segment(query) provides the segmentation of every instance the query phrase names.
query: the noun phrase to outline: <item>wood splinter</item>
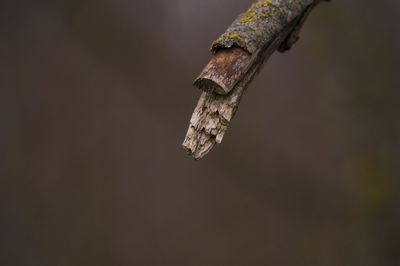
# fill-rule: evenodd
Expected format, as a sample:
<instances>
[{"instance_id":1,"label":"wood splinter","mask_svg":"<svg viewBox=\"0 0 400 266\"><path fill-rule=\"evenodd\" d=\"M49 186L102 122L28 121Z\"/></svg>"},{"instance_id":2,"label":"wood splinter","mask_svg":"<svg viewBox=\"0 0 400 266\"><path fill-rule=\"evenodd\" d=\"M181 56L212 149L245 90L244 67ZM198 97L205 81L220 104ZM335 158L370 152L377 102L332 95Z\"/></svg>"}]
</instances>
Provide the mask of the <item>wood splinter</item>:
<instances>
[{"instance_id":1,"label":"wood splinter","mask_svg":"<svg viewBox=\"0 0 400 266\"><path fill-rule=\"evenodd\" d=\"M284 52L290 49L293 44L297 41L300 30L311 11L321 0L257 0L248 11L240 15L220 38L215 41L212 46L214 56L193 84L203 91L192 116L187 134L183 143L183 147L193 158L198 159L203 157L217 144L221 143L229 125L234 116L244 92L265 61L276 51Z\"/></svg>"}]
</instances>

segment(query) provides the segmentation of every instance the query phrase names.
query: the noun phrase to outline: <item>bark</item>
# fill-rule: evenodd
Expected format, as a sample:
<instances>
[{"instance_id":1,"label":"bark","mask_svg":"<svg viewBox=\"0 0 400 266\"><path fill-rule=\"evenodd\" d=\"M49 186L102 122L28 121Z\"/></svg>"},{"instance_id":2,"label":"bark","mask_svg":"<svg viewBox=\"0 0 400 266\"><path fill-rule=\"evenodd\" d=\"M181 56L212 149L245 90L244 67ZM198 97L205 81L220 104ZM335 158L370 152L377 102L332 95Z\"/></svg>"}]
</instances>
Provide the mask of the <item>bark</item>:
<instances>
[{"instance_id":1,"label":"bark","mask_svg":"<svg viewBox=\"0 0 400 266\"><path fill-rule=\"evenodd\" d=\"M230 49L224 49L216 53L197 79L195 80L194 85L202 90L207 91L215 92L219 94L225 94L229 93L248 70L253 62L253 56L243 49L238 47L233 47Z\"/></svg>"},{"instance_id":2,"label":"bark","mask_svg":"<svg viewBox=\"0 0 400 266\"><path fill-rule=\"evenodd\" d=\"M183 143L184 149L196 159L202 158L217 144L221 142L231 121L234 116L244 92L264 62L276 51L283 52L290 49L293 44L297 41L300 30L310 12L321 0L262 0L253 4L248 11L240 15L220 38L213 42L211 50L215 55L193 84L203 90L202 94L190 121L189 129Z\"/></svg>"}]
</instances>

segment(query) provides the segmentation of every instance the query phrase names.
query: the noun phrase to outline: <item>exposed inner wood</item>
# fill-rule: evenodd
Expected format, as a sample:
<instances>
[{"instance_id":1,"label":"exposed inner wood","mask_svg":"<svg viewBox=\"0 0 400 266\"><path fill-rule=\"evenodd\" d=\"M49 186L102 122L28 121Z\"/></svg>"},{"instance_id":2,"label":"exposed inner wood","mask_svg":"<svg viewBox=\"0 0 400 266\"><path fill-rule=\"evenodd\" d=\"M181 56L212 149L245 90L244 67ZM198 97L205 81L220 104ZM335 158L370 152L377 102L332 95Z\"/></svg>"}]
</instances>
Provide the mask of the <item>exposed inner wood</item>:
<instances>
[{"instance_id":1,"label":"exposed inner wood","mask_svg":"<svg viewBox=\"0 0 400 266\"><path fill-rule=\"evenodd\" d=\"M209 92L213 92L224 95L230 92L234 87L238 83L249 68L254 60L254 57L242 48L238 47L234 47L229 49L220 49L206 66L198 78L195 80L194 85L204 91Z\"/></svg>"},{"instance_id":2,"label":"exposed inner wood","mask_svg":"<svg viewBox=\"0 0 400 266\"><path fill-rule=\"evenodd\" d=\"M221 142L237 110L241 99L252 80L262 67L264 61L268 59L275 51L287 51L298 39L299 32L310 12L320 0L294 0L290 1L282 0L258 0L247 12L236 20L223 36L216 41L213 47L215 55L197 79L194 84L203 90L200 98L192 116L187 134L183 143L183 147L193 158L198 159L204 156L217 144ZM237 37L240 41L244 40L245 46L237 47Z\"/></svg>"},{"instance_id":3,"label":"exposed inner wood","mask_svg":"<svg viewBox=\"0 0 400 266\"><path fill-rule=\"evenodd\" d=\"M220 144L236 112L242 97L246 89L262 66L263 62L273 54L294 29L297 24L298 19L287 26L268 43L254 55L255 57L254 61L247 72L245 72L243 76L230 93L223 95L208 91L202 93L191 119L188 131L182 146L195 160L199 159L205 156L216 144Z\"/></svg>"}]
</instances>

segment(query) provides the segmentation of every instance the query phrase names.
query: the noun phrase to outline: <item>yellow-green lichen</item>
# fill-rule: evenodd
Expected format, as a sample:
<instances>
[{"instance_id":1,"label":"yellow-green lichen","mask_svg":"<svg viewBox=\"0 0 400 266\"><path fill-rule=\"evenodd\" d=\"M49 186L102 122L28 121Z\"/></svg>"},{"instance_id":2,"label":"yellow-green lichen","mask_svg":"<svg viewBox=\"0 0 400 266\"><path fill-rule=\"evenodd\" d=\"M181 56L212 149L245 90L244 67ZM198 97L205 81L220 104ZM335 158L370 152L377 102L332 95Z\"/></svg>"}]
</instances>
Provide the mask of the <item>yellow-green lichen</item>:
<instances>
[{"instance_id":1,"label":"yellow-green lichen","mask_svg":"<svg viewBox=\"0 0 400 266\"><path fill-rule=\"evenodd\" d=\"M241 47L245 46L245 41L243 37L238 34L234 33L230 33L232 34L224 34L212 43L211 47L210 48L211 51L218 47L224 47L228 48L233 46L237 46Z\"/></svg>"},{"instance_id":2,"label":"yellow-green lichen","mask_svg":"<svg viewBox=\"0 0 400 266\"><path fill-rule=\"evenodd\" d=\"M254 12L250 9L245 13L243 18L241 18L240 22L244 23L248 23L254 21L256 16L256 13Z\"/></svg>"},{"instance_id":3,"label":"yellow-green lichen","mask_svg":"<svg viewBox=\"0 0 400 266\"><path fill-rule=\"evenodd\" d=\"M260 1L254 4L253 4L252 8L256 8L259 9L257 8L268 7L270 5L271 1L272 0L266 0L264 1Z\"/></svg>"},{"instance_id":4,"label":"yellow-green lichen","mask_svg":"<svg viewBox=\"0 0 400 266\"><path fill-rule=\"evenodd\" d=\"M260 1L256 3L252 4L252 6L241 16L243 16L240 20L241 23L247 23L252 22L256 20L257 13L255 12L257 9L264 8L270 6L272 0L266 0L264 1ZM269 13L270 16L274 15L276 12L275 8L271 8L271 9ZM261 18L266 18L268 14L262 13L260 15Z\"/></svg>"},{"instance_id":5,"label":"yellow-green lichen","mask_svg":"<svg viewBox=\"0 0 400 266\"><path fill-rule=\"evenodd\" d=\"M210 50L215 52L219 49L229 48L237 46L247 50L250 54L254 53L261 48L277 34L285 28L286 24L303 14L307 2L303 0L259 0L254 2L249 9L240 15L228 29L226 33L212 43Z\"/></svg>"}]
</instances>

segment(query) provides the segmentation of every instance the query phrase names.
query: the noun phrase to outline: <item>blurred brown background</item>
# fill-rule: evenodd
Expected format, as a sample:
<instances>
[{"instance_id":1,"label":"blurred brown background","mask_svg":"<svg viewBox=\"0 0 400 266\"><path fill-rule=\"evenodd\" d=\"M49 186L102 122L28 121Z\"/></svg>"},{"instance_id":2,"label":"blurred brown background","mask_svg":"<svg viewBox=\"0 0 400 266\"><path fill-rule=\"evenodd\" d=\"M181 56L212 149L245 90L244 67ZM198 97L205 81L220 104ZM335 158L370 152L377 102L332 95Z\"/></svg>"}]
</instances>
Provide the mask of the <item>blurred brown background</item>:
<instances>
[{"instance_id":1,"label":"blurred brown background","mask_svg":"<svg viewBox=\"0 0 400 266\"><path fill-rule=\"evenodd\" d=\"M292 266L400 265L400 167L399 78L400 56L400 3L392 0L335 1L321 5L313 12L302 33L300 42L288 53L274 55L248 91L224 142L203 160L195 162L180 149L191 114L200 93L190 84L210 58L208 46L252 0L208 0L130 1L126 0L14 1L2 0L0 6L0 265L9 266L166 265L181 266Z\"/></svg>"}]
</instances>

